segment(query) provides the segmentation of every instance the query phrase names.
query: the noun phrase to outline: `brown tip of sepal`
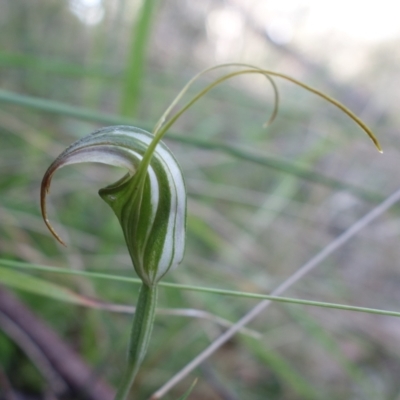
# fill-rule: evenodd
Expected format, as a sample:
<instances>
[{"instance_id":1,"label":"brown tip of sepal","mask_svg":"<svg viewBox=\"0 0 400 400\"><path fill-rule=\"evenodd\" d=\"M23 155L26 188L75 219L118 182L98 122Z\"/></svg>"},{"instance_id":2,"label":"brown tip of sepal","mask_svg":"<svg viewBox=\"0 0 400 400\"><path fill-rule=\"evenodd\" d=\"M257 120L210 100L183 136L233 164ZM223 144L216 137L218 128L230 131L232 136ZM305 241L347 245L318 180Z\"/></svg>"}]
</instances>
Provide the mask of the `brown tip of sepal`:
<instances>
[{"instance_id":1,"label":"brown tip of sepal","mask_svg":"<svg viewBox=\"0 0 400 400\"><path fill-rule=\"evenodd\" d=\"M63 241L54 229L47 218L44 217L44 221L49 230L56 240L61 244L66 247L67 247L66 243Z\"/></svg>"},{"instance_id":2,"label":"brown tip of sepal","mask_svg":"<svg viewBox=\"0 0 400 400\"><path fill-rule=\"evenodd\" d=\"M49 191L51 180L52 175L54 171L50 168L46 172L43 178L41 185L40 201L42 217L47 227L56 240L61 244L66 247L67 247L64 241L60 237L50 223L47 217L46 200L46 196Z\"/></svg>"}]
</instances>

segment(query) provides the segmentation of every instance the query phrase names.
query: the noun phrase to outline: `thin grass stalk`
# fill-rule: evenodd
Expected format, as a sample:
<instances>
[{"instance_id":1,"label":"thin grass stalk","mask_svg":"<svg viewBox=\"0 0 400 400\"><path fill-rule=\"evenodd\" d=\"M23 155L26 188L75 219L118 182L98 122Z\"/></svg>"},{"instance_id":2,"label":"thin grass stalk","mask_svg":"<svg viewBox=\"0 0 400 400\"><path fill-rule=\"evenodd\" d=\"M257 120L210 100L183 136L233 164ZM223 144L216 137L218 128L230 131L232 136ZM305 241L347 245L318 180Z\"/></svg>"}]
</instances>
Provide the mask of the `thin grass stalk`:
<instances>
[{"instance_id":1,"label":"thin grass stalk","mask_svg":"<svg viewBox=\"0 0 400 400\"><path fill-rule=\"evenodd\" d=\"M327 308L348 311L360 312L365 313L395 317L400 317L400 312L334 303L316 301L256 293L228 290L217 288L197 286L161 281L157 284L165 288L198 292L253 299L265 299L274 302ZM72 300L71 296L71 292L62 292L58 286L56 291L48 286L44 286L39 283L44 281L30 276L28 281L21 273L10 273L6 269L0 268L0 279L3 283L18 289L42 295L45 289L49 297L62 301L69 302L77 302L76 299ZM29 269L47 272L71 275L78 275L93 279L102 279L110 281L116 281L128 283L140 284L141 280L137 278L100 273L67 269L58 267L52 267L25 263L12 260L0 259L0 266L8 268L16 268Z\"/></svg>"}]
</instances>

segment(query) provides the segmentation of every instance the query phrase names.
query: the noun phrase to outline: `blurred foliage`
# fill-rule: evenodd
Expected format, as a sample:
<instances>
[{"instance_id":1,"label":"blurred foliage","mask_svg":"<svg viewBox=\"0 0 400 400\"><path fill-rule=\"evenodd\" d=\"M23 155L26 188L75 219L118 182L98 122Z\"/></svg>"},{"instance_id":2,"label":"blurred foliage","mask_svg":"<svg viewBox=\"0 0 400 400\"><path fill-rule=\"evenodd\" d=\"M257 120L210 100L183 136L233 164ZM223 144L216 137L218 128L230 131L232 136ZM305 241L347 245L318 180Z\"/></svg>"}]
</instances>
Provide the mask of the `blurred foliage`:
<instances>
[{"instance_id":1,"label":"blurred foliage","mask_svg":"<svg viewBox=\"0 0 400 400\"><path fill-rule=\"evenodd\" d=\"M336 96L367 121L381 141L385 154L381 157L356 126L333 107L298 88L280 82L281 108L277 120L265 131L262 127L272 106L272 94L262 78L245 77L217 88L176 123L168 141L183 169L189 193L188 241L184 263L167 278L175 282L267 293L398 187L397 85L399 72L395 41L363 49L363 62L354 76L336 75L327 61L335 56L335 49L323 52L329 45L318 40L301 51L301 41L294 40L294 47L275 44L260 31L251 9L236 9L242 1L183 1L155 2L141 42L132 47L132 32L137 32L142 8L140 1L106 0L96 2L44 0L32 1L1 0L0 34L0 257L46 265L134 276L118 223L95 191L118 178L122 171L98 165L73 166L58 172L50 194L49 214L69 248L60 248L46 230L39 212L39 189L42 175L52 160L73 140L107 124L130 123L150 130L178 90L198 71L219 61L241 61L288 73ZM189 399L400 399L398 334L400 322L393 318L295 306L275 305L249 327L261 334L261 340L238 335L164 398L170 399L181 397L198 377ZM388 309L399 309L399 210L396 206L323 263L287 294L294 297ZM116 313L88 309L18 290L18 296L67 340L105 380L116 386L124 359L131 317ZM219 335L223 329L214 322L195 318L158 315L149 352L135 386L140 398L147 397ZM160 289L159 307L205 310L232 321L238 320L256 301L214 295ZM130 284L33 271L34 277L72 290L85 297L123 304L134 304L138 288ZM0 371L19 392L42 394L47 383L11 338L0 334ZM243 16L242 35L236 46L216 38L209 16L226 9ZM127 84L133 75L141 77L135 100L127 100ZM133 51L142 52L141 62L131 74ZM209 81L205 77L197 89Z\"/></svg>"}]
</instances>

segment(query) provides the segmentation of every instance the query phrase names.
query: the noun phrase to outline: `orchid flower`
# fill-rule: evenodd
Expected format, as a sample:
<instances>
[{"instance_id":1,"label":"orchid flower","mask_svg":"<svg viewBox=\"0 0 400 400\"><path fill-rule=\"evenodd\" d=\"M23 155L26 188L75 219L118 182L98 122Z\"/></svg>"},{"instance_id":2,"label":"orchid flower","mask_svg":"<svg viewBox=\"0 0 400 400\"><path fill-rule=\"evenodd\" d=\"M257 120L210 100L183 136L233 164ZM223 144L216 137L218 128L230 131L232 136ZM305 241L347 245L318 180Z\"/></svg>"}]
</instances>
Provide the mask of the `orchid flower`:
<instances>
[{"instance_id":1,"label":"orchid flower","mask_svg":"<svg viewBox=\"0 0 400 400\"><path fill-rule=\"evenodd\" d=\"M185 244L186 192L182 171L177 161L169 149L161 140L166 132L183 113L210 90L225 80L241 74L263 74L272 86L275 97L275 105L267 126L275 118L278 108L278 91L273 78L277 77L285 79L323 98L340 109L356 122L369 136L380 152L380 144L367 126L342 104L321 92L285 75L244 64L226 64L207 69L195 76L182 90L161 117L152 134L137 128L126 126L114 126L101 129L75 142L57 157L45 173L41 188L41 207L44 220L49 229L59 242L63 242L51 225L47 217L46 206L46 198L53 175L59 168L72 164L86 162L96 162L125 168L129 172L118 181L99 191L100 196L112 208L120 223L134 268L143 283L139 295L133 324L126 368L115 400L126 399L147 350L153 325L157 294L157 283L170 270L176 268L183 258ZM168 119L170 113L192 84L202 75L214 69L232 67L237 69L218 78L202 90L174 115Z\"/></svg>"}]
</instances>

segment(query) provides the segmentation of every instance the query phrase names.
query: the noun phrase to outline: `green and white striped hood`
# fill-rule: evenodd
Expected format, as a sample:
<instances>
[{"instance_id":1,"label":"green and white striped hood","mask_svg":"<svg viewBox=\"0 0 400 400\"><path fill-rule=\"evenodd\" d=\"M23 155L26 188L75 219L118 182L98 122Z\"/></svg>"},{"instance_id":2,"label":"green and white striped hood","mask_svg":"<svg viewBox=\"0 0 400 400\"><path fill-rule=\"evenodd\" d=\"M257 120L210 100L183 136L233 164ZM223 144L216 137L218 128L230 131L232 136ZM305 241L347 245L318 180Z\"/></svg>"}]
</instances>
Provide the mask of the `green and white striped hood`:
<instances>
[{"instance_id":1,"label":"green and white striped hood","mask_svg":"<svg viewBox=\"0 0 400 400\"><path fill-rule=\"evenodd\" d=\"M42 209L45 221L57 239L61 240L51 227L46 216L45 198L53 175L57 169L70 164L85 162L97 162L127 168L129 172L117 182L99 191L100 196L108 203L119 219L135 270L141 279L150 286L158 282L170 269L174 268L183 260L185 242L186 202L186 190L181 170L175 158L165 144L159 142L155 148L147 168L138 168L145 153L154 138L152 134L138 128L126 126L114 126L101 129L77 141L67 148L49 167L42 181Z\"/></svg>"}]
</instances>

